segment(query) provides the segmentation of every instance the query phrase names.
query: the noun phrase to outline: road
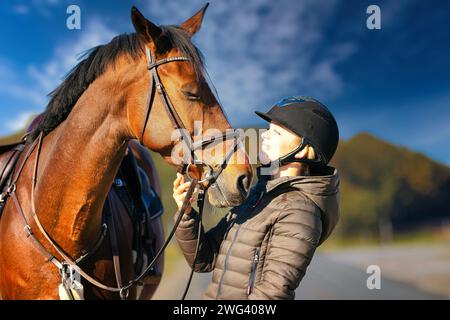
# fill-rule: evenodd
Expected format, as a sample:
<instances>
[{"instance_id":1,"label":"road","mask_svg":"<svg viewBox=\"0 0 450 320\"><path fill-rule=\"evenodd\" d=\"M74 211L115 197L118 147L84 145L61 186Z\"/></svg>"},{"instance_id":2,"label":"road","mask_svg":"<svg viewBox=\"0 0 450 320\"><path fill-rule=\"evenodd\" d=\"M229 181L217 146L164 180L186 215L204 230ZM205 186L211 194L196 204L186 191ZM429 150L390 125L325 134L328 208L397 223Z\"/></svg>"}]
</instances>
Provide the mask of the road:
<instances>
[{"instance_id":1,"label":"road","mask_svg":"<svg viewBox=\"0 0 450 320\"><path fill-rule=\"evenodd\" d=\"M305 277L296 291L296 299L304 300L313 299L364 299L368 300L377 299L448 299L446 285L441 288L423 288L419 285L425 280L426 275L422 273L423 279L416 279L417 270L424 269L419 265L415 269L411 263L411 256L421 261L424 255L430 260L430 248L425 247L401 248L356 249L339 252L325 253L318 252L309 267ZM185 261L180 261L172 275L166 275L153 299L180 299L182 293L190 271ZM207 274L194 274L190 291L186 299L202 299L202 295L211 279L211 273ZM370 275L366 273L367 265L376 264L381 267L381 288L369 290L366 285L367 279ZM446 277L441 274L443 278L438 282L442 284L442 279L448 279L450 272L450 260L445 259ZM434 251L434 257L441 257L446 247L440 247ZM430 264L427 269L435 279L437 269L432 269ZM442 268L442 261L435 262L435 268ZM394 260L395 267L390 266Z\"/></svg>"}]
</instances>

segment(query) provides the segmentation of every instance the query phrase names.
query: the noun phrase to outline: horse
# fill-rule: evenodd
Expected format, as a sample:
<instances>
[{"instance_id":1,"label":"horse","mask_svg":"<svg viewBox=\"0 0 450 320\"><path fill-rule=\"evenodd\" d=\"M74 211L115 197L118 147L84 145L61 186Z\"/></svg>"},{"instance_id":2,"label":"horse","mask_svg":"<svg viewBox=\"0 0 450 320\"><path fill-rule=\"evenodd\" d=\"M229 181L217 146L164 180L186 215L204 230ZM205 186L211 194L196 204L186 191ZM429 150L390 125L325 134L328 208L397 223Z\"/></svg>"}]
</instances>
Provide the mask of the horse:
<instances>
[{"instance_id":1,"label":"horse","mask_svg":"<svg viewBox=\"0 0 450 320\"><path fill-rule=\"evenodd\" d=\"M53 92L44 113L42 122L28 138L27 145L18 162L23 164L9 193L10 197L4 207L0 223L0 291L3 299L59 299L58 291L64 274L61 262L77 260L91 250L101 236L103 228L102 213L114 178L125 155L129 141L136 138L143 146L160 154L167 163L178 166L171 153L178 141L173 138L174 129L183 128L189 137L194 137L195 121L201 121L203 132L212 129L225 133L231 126L207 80L201 53L190 39L200 29L207 5L178 26L159 26L144 17L136 7L131 8L131 20L136 32L117 36L107 44L94 47ZM207 194L209 202L215 207L234 206L243 202L248 194L252 178L252 168L242 145L234 142L229 158L225 159L219 154L210 154L204 158L202 165L193 165L200 179L211 174L211 170L220 169ZM107 290L117 286L111 244L106 241L89 258L88 263L78 265L85 299L138 299L136 287L132 286L125 297L117 290ZM123 283L127 283L136 277L130 250L120 253L121 278ZM131 221L124 219L117 239L123 244L131 241ZM231 144L226 138L219 144L225 148ZM231 158L245 160L227 162Z\"/></svg>"},{"instance_id":2,"label":"horse","mask_svg":"<svg viewBox=\"0 0 450 320\"><path fill-rule=\"evenodd\" d=\"M161 216L164 210L160 200L161 192L161 185L152 158L145 148L135 140L130 140L125 156L108 194L105 206L103 208L104 231L109 227L109 233L103 232L101 240L97 242L96 247L83 257L83 263L89 263L89 257L97 250L106 249L101 246L103 241L110 242L117 259L114 263L116 279L121 287L120 252L132 252L135 269L139 273L145 268L148 261L155 260L155 264L142 282L140 296L144 299L150 299L158 287L163 274L164 264L164 258L162 254L156 259L156 253L163 247L164 235ZM4 190L3 185L12 177L10 172L17 164L17 159L26 142L26 138L33 132L43 119L43 113L34 118L22 138L14 142L0 146L0 190ZM82 298L79 294L70 289L70 282L60 294L60 298L70 300ZM125 242L117 239L117 233L125 234L132 230L133 234L128 236L134 242ZM131 220L133 228L123 228L123 221ZM0 200L0 218L2 213L5 202ZM115 249L118 244L128 246L120 250ZM4 193L0 193L1 200Z\"/></svg>"}]
</instances>

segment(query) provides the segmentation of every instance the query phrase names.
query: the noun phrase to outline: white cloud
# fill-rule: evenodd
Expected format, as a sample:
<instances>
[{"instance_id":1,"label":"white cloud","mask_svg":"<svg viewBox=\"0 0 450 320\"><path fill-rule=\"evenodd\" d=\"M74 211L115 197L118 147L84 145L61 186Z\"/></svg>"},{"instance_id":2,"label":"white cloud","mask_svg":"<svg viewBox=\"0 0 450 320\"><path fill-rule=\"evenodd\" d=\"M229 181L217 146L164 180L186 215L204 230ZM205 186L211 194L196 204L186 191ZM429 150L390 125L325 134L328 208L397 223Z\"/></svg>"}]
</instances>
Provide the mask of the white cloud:
<instances>
[{"instance_id":1,"label":"white cloud","mask_svg":"<svg viewBox=\"0 0 450 320\"><path fill-rule=\"evenodd\" d=\"M22 129L27 125L28 125L32 116L35 115L35 112L29 111L23 111L25 112L21 112L14 118L9 120L5 123L8 129L14 132L18 131Z\"/></svg>"},{"instance_id":2,"label":"white cloud","mask_svg":"<svg viewBox=\"0 0 450 320\"><path fill-rule=\"evenodd\" d=\"M11 8L14 13L21 15L25 15L37 13L43 16L50 17L52 14L51 8L61 4L61 0L34 0L26 2L28 4L21 3L17 3L13 4ZM68 3L70 1L65 1Z\"/></svg>"},{"instance_id":3,"label":"white cloud","mask_svg":"<svg viewBox=\"0 0 450 320\"><path fill-rule=\"evenodd\" d=\"M59 0L32 0L32 3L36 6L52 6L57 5L62 2Z\"/></svg>"},{"instance_id":4,"label":"white cloud","mask_svg":"<svg viewBox=\"0 0 450 320\"><path fill-rule=\"evenodd\" d=\"M233 124L244 125L252 121L255 108L264 109L284 95L311 95L323 100L340 94L344 84L342 78L335 68L338 63L348 58L356 49L355 45L346 43L334 45L324 43L323 30L326 20L334 11L336 1L328 1L325 5L312 0L302 1L292 1L284 0L278 1L262 0L250 1L231 0L227 1L211 1L211 5L206 14L202 28L194 40L205 54L207 68L216 87L222 102ZM149 2L143 11L149 19L158 24L167 24L180 23L197 11L202 4L195 2L188 4L184 1L176 0L168 2L160 0Z\"/></svg>"},{"instance_id":5,"label":"white cloud","mask_svg":"<svg viewBox=\"0 0 450 320\"><path fill-rule=\"evenodd\" d=\"M48 101L47 94L54 89L77 62L77 56L81 53L97 45L110 41L112 37L118 33L110 29L98 18L94 17L89 20L85 28L82 29L79 37L71 41L68 40L56 46L50 59L41 66L32 65L26 66L26 73L28 77L19 76L20 71L15 72L13 67L5 61L1 60L0 67L0 92L7 95L16 100L19 100L28 105L25 111L21 112L8 109L8 114L13 114L16 116L6 118L3 122L5 128L14 131L22 125L25 117L43 111Z\"/></svg>"},{"instance_id":6,"label":"white cloud","mask_svg":"<svg viewBox=\"0 0 450 320\"><path fill-rule=\"evenodd\" d=\"M12 71L8 61L0 58L0 79L5 78L10 76L15 73Z\"/></svg>"},{"instance_id":7,"label":"white cloud","mask_svg":"<svg viewBox=\"0 0 450 320\"><path fill-rule=\"evenodd\" d=\"M97 17L93 17L87 22L87 26L81 30L81 34L79 38L72 42L66 42L61 44L56 47L52 58L41 67L30 65L28 68L28 75L33 79L37 81L40 90L48 93L56 87L67 73L78 63L77 57L85 51L93 47L110 41L119 32L113 31L109 28Z\"/></svg>"},{"instance_id":8,"label":"white cloud","mask_svg":"<svg viewBox=\"0 0 450 320\"><path fill-rule=\"evenodd\" d=\"M30 8L27 6L23 4L17 4L12 7L13 12L14 12L21 15L26 15L30 12Z\"/></svg>"},{"instance_id":9,"label":"white cloud","mask_svg":"<svg viewBox=\"0 0 450 320\"><path fill-rule=\"evenodd\" d=\"M228 0L230 1L213 1L206 15L202 29L194 40L204 52L208 69L225 109L234 125L244 125L256 119L253 114L254 109L263 109L285 95L310 95L323 99L339 94L343 87L343 80L335 68L337 63L347 58L356 48L351 44L325 45L322 29L327 18L333 13L335 0L328 1L326 6L310 0L300 2L260 0L250 1ZM52 90L60 83L61 79L76 63L76 55L96 45L106 42L123 30L112 30L105 25L99 17L90 17L77 39L71 42L67 41L56 46L51 59L41 66L29 65L25 71L34 84L25 86L20 80L11 82L0 79L1 84L7 83L10 89L10 93L32 102L33 106L43 108L46 100L46 94ZM141 1L140 8L149 19L159 24L169 24L180 23L196 12L203 4L196 1L187 3L183 0ZM33 4L45 6L58 4L58 1L33 0ZM131 24L128 15L122 20Z\"/></svg>"},{"instance_id":10,"label":"white cloud","mask_svg":"<svg viewBox=\"0 0 450 320\"><path fill-rule=\"evenodd\" d=\"M24 78L14 71L14 68L10 62L4 59L0 59L0 93L20 100L24 101L33 105L41 104L45 102L45 96L46 95L42 96L39 91L34 88L29 86L24 83Z\"/></svg>"}]
</instances>

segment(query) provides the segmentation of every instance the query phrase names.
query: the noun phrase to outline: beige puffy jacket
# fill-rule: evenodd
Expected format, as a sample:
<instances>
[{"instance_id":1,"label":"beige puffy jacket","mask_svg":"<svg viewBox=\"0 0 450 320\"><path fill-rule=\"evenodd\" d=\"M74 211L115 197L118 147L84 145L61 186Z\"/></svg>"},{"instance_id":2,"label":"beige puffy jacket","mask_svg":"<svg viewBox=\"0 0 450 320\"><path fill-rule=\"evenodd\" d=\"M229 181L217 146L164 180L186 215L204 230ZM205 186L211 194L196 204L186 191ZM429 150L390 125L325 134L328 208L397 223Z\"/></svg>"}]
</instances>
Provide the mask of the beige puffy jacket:
<instances>
[{"instance_id":1,"label":"beige puffy jacket","mask_svg":"<svg viewBox=\"0 0 450 320\"><path fill-rule=\"evenodd\" d=\"M267 181L261 178L250 194L249 198L243 205L234 208L214 227L205 233L202 227L199 253L195 265L195 272L213 272L212 281L204 295L205 299L294 299L295 291L303 277L316 249L331 233L338 220L339 212L339 177L335 168L327 167L320 175L308 176L284 177ZM189 265L192 265L198 233L198 215L193 209L190 215L184 215L176 233L177 240Z\"/></svg>"}]
</instances>

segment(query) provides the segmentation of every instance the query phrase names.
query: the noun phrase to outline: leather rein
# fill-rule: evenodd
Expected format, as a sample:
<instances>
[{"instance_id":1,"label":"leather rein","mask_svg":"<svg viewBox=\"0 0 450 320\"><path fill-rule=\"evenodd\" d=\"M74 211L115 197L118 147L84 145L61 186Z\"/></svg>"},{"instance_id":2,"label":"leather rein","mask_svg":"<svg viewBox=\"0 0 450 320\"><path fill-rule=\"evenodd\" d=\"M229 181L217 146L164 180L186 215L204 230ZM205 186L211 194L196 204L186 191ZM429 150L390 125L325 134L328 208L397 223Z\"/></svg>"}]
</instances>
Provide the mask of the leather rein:
<instances>
[{"instance_id":1,"label":"leather rein","mask_svg":"<svg viewBox=\"0 0 450 320\"><path fill-rule=\"evenodd\" d=\"M157 67L163 64L178 61L191 61L186 57L173 57L162 59L157 61L150 49L146 47L147 66L150 78L149 93L147 100L147 108L139 140L143 146L144 137L153 102L155 87L175 129L185 129L180 131L183 138L183 143L187 143L191 154L192 162L179 166L178 171L190 177L191 183L182 206L178 212L178 216L175 224L164 244L141 274L123 286L113 287L104 284L95 279L80 268L78 264L98 249L106 234L107 225L103 224L99 239L89 251L75 260L68 255L49 235L41 223L35 209L35 190L37 179L38 163L44 135L42 131L29 147L17 171L7 192L12 198L16 207L23 219L26 236L34 241L45 256L47 261L53 263L59 270L64 281L67 270L76 272L91 284L101 289L119 293L121 299L127 299L131 287L142 284L142 280L153 267L173 237L178 226L189 204L190 199L196 190L198 190L199 230L201 225L205 194L207 190L216 180L226 166L229 159L236 150L242 138L237 132L227 133L209 137L191 144L191 137L186 135L187 130L178 113L171 102L157 72ZM62 262L51 254L34 235L33 231L28 222L16 194L16 183L26 162L37 146L37 151L35 159L31 189L31 215L40 232L51 246L61 256ZM221 164L214 170L211 166L200 160L196 159L195 152L217 142L224 142L231 139L234 141L233 147L227 152ZM182 298L186 297L192 277L199 248L200 236L199 231L194 260L191 267L191 273ZM203 167L208 169L203 179L189 175L190 166L196 166L201 173Z\"/></svg>"}]
</instances>

